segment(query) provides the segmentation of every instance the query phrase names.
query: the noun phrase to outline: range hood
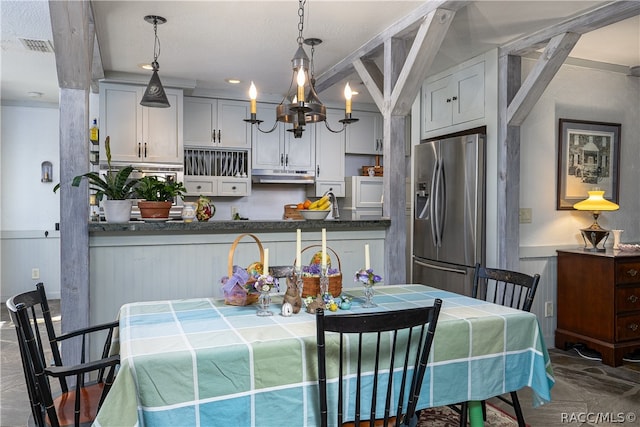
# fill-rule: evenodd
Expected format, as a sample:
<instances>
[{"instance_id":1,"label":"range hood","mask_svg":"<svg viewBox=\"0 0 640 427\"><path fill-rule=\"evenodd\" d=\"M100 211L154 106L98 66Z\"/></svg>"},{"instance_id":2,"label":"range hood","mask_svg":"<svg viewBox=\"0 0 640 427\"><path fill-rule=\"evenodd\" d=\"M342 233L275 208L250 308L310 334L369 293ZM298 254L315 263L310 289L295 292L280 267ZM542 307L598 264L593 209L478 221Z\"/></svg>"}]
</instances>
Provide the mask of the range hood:
<instances>
[{"instance_id":1,"label":"range hood","mask_svg":"<svg viewBox=\"0 0 640 427\"><path fill-rule=\"evenodd\" d=\"M252 169L252 182L257 183L268 183L285 184L289 183L296 184L313 184L315 181L315 176L312 171L304 170L285 170L263 169Z\"/></svg>"}]
</instances>

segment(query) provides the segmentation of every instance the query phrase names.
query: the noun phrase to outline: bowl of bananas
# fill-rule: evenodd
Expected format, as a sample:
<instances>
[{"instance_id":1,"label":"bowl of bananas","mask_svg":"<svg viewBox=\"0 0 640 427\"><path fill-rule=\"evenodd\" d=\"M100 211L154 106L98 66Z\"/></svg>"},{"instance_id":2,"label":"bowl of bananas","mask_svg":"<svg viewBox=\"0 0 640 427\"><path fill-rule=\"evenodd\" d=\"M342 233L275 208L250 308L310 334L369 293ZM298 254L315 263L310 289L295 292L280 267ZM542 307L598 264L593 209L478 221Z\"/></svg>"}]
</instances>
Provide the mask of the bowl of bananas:
<instances>
[{"instance_id":1,"label":"bowl of bananas","mask_svg":"<svg viewBox=\"0 0 640 427\"><path fill-rule=\"evenodd\" d=\"M329 197L325 195L321 198L309 204L303 209L298 209L298 212L302 215L305 220L324 220L328 216L331 207L331 203Z\"/></svg>"}]
</instances>

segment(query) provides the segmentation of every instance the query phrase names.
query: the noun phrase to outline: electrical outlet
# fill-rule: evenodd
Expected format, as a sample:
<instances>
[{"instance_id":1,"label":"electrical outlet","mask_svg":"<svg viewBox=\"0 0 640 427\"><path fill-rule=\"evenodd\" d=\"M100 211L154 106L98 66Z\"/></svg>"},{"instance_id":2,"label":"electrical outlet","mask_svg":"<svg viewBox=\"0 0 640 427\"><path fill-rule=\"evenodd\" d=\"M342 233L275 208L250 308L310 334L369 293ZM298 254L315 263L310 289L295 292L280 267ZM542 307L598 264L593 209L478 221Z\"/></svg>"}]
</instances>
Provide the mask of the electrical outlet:
<instances>
[{"instance_id":1,"label":"electrical outlet","mask_svg":"<svg viewBox=\"0 0 640 427\"><path fill-rule=\"evenodd\" d=\"M520 224L531 223L532 221L532 209L530 208L520 208L519 213L519 222Z\"/></svg>"},{"instance_id":2,"label":"electrical outlet","mask_svg":"<svg viewBox=\"0 0 640 427\"><path fill-rule=\"evenodd\" d=\"M231 209L231 219L234 219L236 215L238 212L238 208L236 206L232 206Z\"/></svg>"},{"instance_id":3,"label":"electrical outlet","mask_svg":"<svg viewBox=\"0 0 640 427\"><path fill-rule=\"evenodd\" d=\"M32 279L39 279L40 277L40 273L39 268L32 268Z\"/></svg>"},{"instance_id":4,"label":"electrical outlet","mask_svg":"<svg viewBox=\"0 0 640 427\"><path fill-rule=\"evenodd\" d=\"M544 309L545 311L545 317L553 317L553 302L551 301L547 301L546 300Z\"/></svg>"}]
</instances>

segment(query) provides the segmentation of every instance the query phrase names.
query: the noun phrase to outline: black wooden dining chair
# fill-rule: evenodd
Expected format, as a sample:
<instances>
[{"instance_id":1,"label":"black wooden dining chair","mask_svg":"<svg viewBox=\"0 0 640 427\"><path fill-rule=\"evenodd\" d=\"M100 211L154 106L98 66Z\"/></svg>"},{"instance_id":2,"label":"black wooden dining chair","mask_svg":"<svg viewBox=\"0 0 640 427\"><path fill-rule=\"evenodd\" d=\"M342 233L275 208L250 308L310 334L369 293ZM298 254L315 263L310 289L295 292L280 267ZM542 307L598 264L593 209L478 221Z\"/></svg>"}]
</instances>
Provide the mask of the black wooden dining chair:
<instances>
[{"instance_id":1,"label":"black wooden dining chair","mask_svg":"<svg viewBox=\"0 0 640 427\"><path fill-rule=\"evenodd\" d=\"M540 277L540 274L529 275L519 272L483 267L478 263L475 268L472 297L505 306L529 312L533 303ZM519 427L526 426L520 403L516 391L512 391L510 395L510 399L504 396L495 396L499 399L513 407ZM468 401L459 405L452 406L453 409L460 413L460 426L467 426ZM483 415L486 420L486 402L482 401Z\"/></svg>"},{"instance_id":2,"label":"black wooden dining chair","mask_svg":"<svg viewBox=\"0 0 640 427\"><path fill-rule=\"evenodd\" d=\"M7 300L6 305L16 329L23 368L34 424L40 427L49 426L90 425L111 386L119 360L119 355L109 355L113 330L118 327L118 321L73 331L65 334L56 335L43 283L38 283L35 290L16 295ZM60 343L71 339L80 339L82 346L80 364L64 365L59 350ZM86 355L87 339L90 335L100 331L105 340L100 360L88 361ZM54 400L50 378L59 380L61 393ZM47 366L46 359L50 354L53 360L52 366ZM70 387L68 377L75 378L75 387ZM51 347L47 349L43 343L45 339L49 341ZM85 378L93 372L93 379ZM40 326L44 326L45 331L40 331Z\"/></svg>"},{"instance_id":3,"label":"black wooden dining chair","mask_svg":"<svg viewBox=\"0 0 640 427\"><path fill-rule=\"evenodd\" d=\"M442 303L441 299L436 299L432 306L393 311L339 315L325 315L321 308L316 311L319 392L322 427L327 426L329 413L336 415L337 425L374 425L362 420L374 420L384 425L408 425L416 413L416 407ZM329 412L327 393L327 362L338 369L337 392L337 407ZM353 423L343 424L346 417L345 399L351 395L355 390L355 411ZM339 333L339 345L326 333ZM349 388L350 393L345 391L345 382L350 382L355 389ZM383 405L378 405L378 398L386 395ZM372 377L370 385L364 377ZM378 385L386 390L378 392ZM377 410L384 407L383 413Z\"/></svg>"}]
</instances>

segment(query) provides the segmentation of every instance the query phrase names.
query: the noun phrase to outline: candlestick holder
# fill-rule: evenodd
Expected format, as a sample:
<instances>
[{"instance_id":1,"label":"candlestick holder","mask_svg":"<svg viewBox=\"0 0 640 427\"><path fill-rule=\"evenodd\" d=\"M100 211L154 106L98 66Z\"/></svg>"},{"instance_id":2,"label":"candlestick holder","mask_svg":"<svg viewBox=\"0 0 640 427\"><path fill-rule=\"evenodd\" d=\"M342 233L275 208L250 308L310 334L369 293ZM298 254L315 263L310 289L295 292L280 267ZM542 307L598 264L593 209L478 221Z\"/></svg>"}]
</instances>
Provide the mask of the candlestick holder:
<instances>
[{"instance_id":1,"label":"candlestick holder","mask_svg":"<svg viewBox=\"0 0 640 427\"><path fill-rule=\"evenodd\" d=\"M302 297L303 290L304 286L304 283L302 277L302 271L301 267L297 266L294 266L294 278L296 285L297 291L300 297Z\"/></svg>"},{"instance_id":2,"label":"candlestick holder","mask_svg":"<svg viewBox=\"0 0 640 427\"><path fill-rule=\"evenodd\" d=\"M321 273L319 281L320 292L323 296L328 293L329 282L329 278L327 274L327 267L326 265L321 267Z\"/></svg>"}]
</instances>

